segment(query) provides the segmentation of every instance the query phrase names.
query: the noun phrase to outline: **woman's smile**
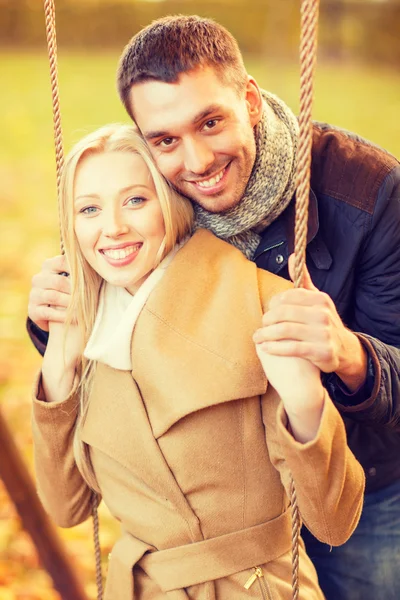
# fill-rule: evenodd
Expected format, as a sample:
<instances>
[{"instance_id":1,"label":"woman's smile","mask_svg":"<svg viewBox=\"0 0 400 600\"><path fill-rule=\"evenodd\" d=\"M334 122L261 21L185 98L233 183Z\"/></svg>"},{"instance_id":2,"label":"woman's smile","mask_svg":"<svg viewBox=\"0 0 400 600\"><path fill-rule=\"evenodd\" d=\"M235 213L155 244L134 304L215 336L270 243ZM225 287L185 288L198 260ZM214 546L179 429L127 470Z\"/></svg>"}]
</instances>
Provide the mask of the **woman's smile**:
<instances>
[{"instance_id":1,"label":"woman's smile","mask_svg":"<svg viewBox=\"0 0 400 600\"><path fill-rule=\"evenodd\" d=\"M132 244L128 242L128 243L114 247L100 249L99 251L103 256L106 261L111 265L115 267L122 267L127 265L134 261L143 245L142 242Z\"/></svg>"}]
</instances>

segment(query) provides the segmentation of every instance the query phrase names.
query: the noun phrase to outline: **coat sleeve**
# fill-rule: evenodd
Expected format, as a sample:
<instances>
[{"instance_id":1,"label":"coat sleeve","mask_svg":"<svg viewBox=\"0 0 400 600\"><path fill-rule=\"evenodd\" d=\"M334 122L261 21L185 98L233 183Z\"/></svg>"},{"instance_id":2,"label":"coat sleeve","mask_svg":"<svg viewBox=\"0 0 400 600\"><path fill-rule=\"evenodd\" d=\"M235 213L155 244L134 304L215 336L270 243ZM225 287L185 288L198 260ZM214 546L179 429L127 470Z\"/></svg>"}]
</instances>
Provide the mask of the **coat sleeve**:
<instances>
[{"instance_id":1,"label":"coat sleeve","mask_svg":"<svg viewBox=\"0 0 400 600\"><path fill-rule=\"evenodd\" d=\"M279 472L288 497L290 497L290 477L293 476L301 517L307 527L317 539L332 546L341 545L349 538L357 526L362 509L365 481L363 469L347 446L346 435L343 420L326 392L320 426L315 439L303 444L295 440L288 427L288 420L281 401L276 391L270 387L262 399L263 420L266 432L266 440L272 463Z\"/></svg>"},{"instance_id":2,"label":"coat sleeve","mask_svg":"<svg viewBox=\"0 0 400 600\"><path fill-rule=\"evenodd\" d=\"M368 231L357 267L355 286L353 319L347 325L357 333L369 356L368 376L366 384L354 394L348 394L334 374L326 379L327 389L341 412L354 420L375 426L388 427L393 430L400 431L400 166L390 172L380 189L374 213L370 218Z\"/></svg>"},{"instance_id":3,"label":"coat sleeve","mask_svg":"<svg viewBox=\"0 0 400 600\"><path fill-rule=\"evenodd\" d=\"M33 393L32 425L34 448L34 461L36 474L38 494L44 507L56 524L62 527L72 527L84 521L90 516L95 498L94 493L84 480L75 461L73 447L73 440L78 410L78 399L75 387L67 398L60 402L49 403L44 400L41 384L41 374L35 384Z\"/></svg>"}]
</instances>

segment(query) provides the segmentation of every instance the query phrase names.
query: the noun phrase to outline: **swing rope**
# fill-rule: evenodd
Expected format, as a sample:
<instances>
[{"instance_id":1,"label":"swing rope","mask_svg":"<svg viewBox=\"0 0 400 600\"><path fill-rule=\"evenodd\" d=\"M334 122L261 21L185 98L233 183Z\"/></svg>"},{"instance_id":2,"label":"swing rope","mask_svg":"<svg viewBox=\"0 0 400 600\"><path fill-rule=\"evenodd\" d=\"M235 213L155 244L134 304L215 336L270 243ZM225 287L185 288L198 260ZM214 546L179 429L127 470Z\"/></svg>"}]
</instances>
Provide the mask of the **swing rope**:
<instances>
[{"instance_id":1,"label":"swing rope","mask_svg":"<svg viewBox=\"0 0 400 600\"><path fill-rule=\"evenodd\" d=\"M57 192L58 198L59 222L61 226L60 211L60 188L61 176L64 163L64 156L60 109L57 58L56 24L55 15L55 5L54 0L44 0L44 8L50 72L52 102L56 166ZM93 492L92 509L93 535L95 555L96 573L97 600L102 600L103 596L102 570L101 561L101 552L99 536L99 523L98 512L99 496ZM62 238L60 232L60 237L61 253L64 254L64 247Z\"/></svg>"},{"instance_id":2,"label":"swing rope","mask_svg":"<svg viewBox=\"0 0 400 600\"><path fill-rule=\"evenodd\" d=\"M58 198L60 201L60 189L61 175L64 162L64 156L59 95L57 56L56 25L55 20L55 7L54 0L44 0L44 6L46 30L50 71L51 92L53 113L54 136L55 150L57 190ZM60 214L60 202L58 202L59 216L59 223L61 223ZM61 238L61 251L64 255L63 241Z\"/></svg>"},{"instance_id":3,"label":"swing rope","mask_svg":"<svg viewBox=\"0 0 400 600\"><path fill-rule=\"evenodd\" d=\"M295 242L294 247L295 254L294 271L294 284L296 288L302 287L304 274L307 240L308 218L312 140L312 109L314 76L316 59L319 4L319 0L302 0L301 9L300 69L300 94L298 158L296 176ZM299 594L299 541L301 522L294 481L291 475L290 480L290 493L292 532L292 600L298 600Z\"/></svg>"},{"instance_id":4,"label":"swing rope","mask_svg":"<svg viewBox=\"0 0 400 600\"><path fill-rule=\"evenodd\" d=\"M313 84L316 59L319 0L301 0L300 75L299 145L296 178L295 248L294 283L296 288L302 287L304 273L307 237L312 137L312 122L311 118L313 98ZM58 84L55 8L54 0L44 0L47 39L50 69L53 116L58 199L60 199L60 182L64 159ZM294 480L290 478L290 495L292 526L292 600L299 600L299 541L301 522ZM92 511L96 569L97 600L102 600L103 594L101 555L99 536L98 506L99 498L94 494ZM61 252L64 253L63 243L61 239Z\"/></svg>"}]
</instances>

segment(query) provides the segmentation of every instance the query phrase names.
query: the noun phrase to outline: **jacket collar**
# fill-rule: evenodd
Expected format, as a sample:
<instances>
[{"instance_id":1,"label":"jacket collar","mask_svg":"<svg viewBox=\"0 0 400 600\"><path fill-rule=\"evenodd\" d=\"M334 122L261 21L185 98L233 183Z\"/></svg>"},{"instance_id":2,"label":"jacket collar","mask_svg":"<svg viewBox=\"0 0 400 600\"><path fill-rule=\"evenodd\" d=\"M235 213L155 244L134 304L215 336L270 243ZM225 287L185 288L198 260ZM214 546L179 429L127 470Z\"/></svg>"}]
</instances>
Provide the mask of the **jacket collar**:
<instances>
[{"instance_id":1,"label":"jacket collar","mask_svg":"<svg viewBox=\"0 0 400 600\"><path fill-rule=\"evenodd\" d=\"M290 204L280 216L270 225L263 232L261 241L255 253L255 260L263 253L273 249L282 245L286 242L289 255L294 252L295 212L295 195ZM329 269L332 263L332 257L320 233L319 215L317 198L313 190L310 190L309 203L307 241L307 250L317 268L325 270Z\"/></svg>"}]
</instances>

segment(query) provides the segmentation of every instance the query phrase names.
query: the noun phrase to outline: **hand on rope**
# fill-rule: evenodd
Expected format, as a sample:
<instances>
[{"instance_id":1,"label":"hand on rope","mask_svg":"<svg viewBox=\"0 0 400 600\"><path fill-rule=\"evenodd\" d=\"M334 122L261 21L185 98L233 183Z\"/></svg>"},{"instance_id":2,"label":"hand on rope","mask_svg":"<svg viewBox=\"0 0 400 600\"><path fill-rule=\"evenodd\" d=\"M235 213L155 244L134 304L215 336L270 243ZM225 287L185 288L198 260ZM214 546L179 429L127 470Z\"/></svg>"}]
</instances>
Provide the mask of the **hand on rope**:
<instances>
[{"instance_id":1,"label":"hand on rope","mask_svg":"<svg viewBox=\"0 0 400 600\"><path fill-rule=\"evenodd\" d=\"M61 275L61 273L68 273L69 269L65 255L60 255L48 259L44 261L41 271L33 276L32 281L32 287L29 295L28 312L29 318L39 327L45 331L49 331L49 321L64 323L65 319L65 312L70 300L71 286L69 278Z\"/></svg>"},{"instance_id":2,"label":"hand on rope","mask_svg":"<svg viewBox=\"0 0 400 600\"><path fill-rule=\"evenodd\" d=\"M306 267L304 268L303 288L295 288L274 296L271 300L268 312L263 315L263 326L255 334L254 341L262 345L265 351L274 356L305 358L325 373L335 372L353 392L365 381L367 370L367 355L357 336L344 325L331 298L325 293L318 290L314 285ZM289 258L289 269L292 280L294 276L294 254Z\"/></svg>"}]
</instances>

